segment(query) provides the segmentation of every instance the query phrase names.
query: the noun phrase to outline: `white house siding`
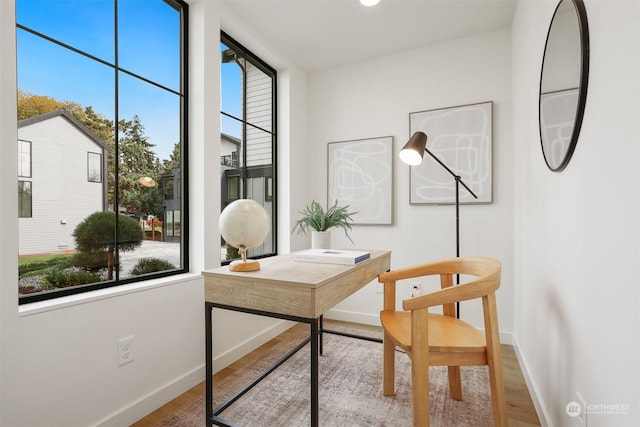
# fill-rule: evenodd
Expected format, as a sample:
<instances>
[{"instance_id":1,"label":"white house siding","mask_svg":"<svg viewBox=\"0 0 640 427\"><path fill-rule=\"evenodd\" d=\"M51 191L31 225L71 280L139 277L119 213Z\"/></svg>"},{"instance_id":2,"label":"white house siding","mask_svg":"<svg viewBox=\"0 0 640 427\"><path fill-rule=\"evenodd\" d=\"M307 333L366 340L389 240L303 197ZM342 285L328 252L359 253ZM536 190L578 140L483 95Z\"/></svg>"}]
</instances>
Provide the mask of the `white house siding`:
<instances>
[{"instance_id":1,"label":"white house siding","mask_svg":"<svg viewBox=\"0 0 640 427\"><path fill-rule=\"evenodd\" d=\"M252 64L247 64L246 74L247 80L247 103L246 110L248 123L252 124L268 131L272 131L272 105L273 101L272 94L272 81L270 77L266 75ZM271 134L248 125L247 130L247 167L271 164L272 160L272 139Z\"/></svg>"},{"instance_id":2,"label":"white house siding","mask_svg":"<svg viewBox=\"0 0 640 427\"><path fill-rule=\"evenodd\" d=\"M49 119L21 127L18 131L19 139L30 141L32 145L32 179L26 179L32 182L32 218L19 218L19 254L47 253L74 248L75 244L72 234L76 226L91 213L103 210L103 183L88 182L87 171L87 152L103 153L103 148L61 114ZM106 177L103 170L103 182Z\"/></svg>"}]
</instances>

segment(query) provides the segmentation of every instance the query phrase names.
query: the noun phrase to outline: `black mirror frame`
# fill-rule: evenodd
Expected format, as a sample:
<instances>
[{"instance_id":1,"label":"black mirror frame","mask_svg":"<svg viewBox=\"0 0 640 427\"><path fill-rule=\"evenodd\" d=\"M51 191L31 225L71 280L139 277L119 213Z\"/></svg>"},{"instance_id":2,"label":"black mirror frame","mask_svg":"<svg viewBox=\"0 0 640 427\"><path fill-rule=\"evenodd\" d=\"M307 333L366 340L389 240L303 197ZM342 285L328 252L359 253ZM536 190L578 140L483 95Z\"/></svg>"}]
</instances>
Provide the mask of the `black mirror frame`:
<instances>
[{"instance_id":1,"label":"black mirror frame","mask_svg":"<svg viewBox=\"0 0 640 427\"><path fill-rule=\"evenodd\" d=\"M540 76L538 119L538 123L542 153L548 168L554 172L560 172L565 169L570 161L576 147L583 119L586 103L589 69L590 50L589 45L589 31L586 10L583 0L560 0L554 12L547 34L544 51ZM544 71L544 62L552 26L559 7L562 1L571 1L576 11L580 33L581 53L580 51L581 63L579 93L575 119L570 142L564 157L558 166L551 166L544 151L544 143L542 138L541 117L542 80Z\"/></svg>"}]
</instances>

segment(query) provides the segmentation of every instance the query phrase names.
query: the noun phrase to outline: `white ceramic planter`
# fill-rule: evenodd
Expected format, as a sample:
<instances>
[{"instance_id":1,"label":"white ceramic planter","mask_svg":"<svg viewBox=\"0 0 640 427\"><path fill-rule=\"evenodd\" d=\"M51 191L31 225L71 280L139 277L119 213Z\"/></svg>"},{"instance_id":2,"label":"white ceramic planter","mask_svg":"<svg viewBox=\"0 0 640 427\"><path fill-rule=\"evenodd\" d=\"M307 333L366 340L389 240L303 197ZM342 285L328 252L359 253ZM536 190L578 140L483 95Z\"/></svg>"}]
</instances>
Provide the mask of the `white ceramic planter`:
<instances>
[{"instance_id":1,"label":"white ceramic planter","mask_svg":"<svg viewBox=\"0 0 640 427\"><path fill-rule=\"evenodd\" d=\"M331 231L321 231L323 232L316 231L312 231L312 249L330 249L331 245Z\"/></svg>"}]
</instances>

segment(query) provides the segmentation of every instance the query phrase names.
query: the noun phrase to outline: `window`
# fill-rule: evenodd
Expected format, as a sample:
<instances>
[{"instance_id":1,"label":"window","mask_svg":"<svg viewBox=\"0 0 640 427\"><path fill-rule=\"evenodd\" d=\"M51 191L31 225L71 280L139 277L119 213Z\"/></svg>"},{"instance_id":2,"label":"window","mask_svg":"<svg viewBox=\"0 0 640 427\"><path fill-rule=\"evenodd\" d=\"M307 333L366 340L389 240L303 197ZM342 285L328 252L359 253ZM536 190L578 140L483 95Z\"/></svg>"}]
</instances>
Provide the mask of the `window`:
<instances>
[{"instance_id":1,"label":"window","mask_svg":"<svg viewBox=\"0 0 640 427\"><path fill-rule=\"evenodd\" d=\"M275 228L277 200L275 179L276 173L276 71L224 32L221 35L221 80L222 100L221 123L221 157L220 162L223 173L221 187L223 192L221 203L223 209L232 201L243 198L251 198L264 206L270 217L270 231L262 245L249 250L248 255L254 258L274 255L277 251L276 232ZM221 251L223 264L228 262L238 254L230 248Z\"/></svg>"},{"instance_id":2,"label":"window","mask_svg":"<svg viewBox=\"0 0 640 427\"><path fill-rule=\"evenodd\" d=\"M32 195L31 182L25 181L18 181L18 198L19 218L32 218Z\"/></svg>"},{"instance_id":3,"label":"window","mask_svg":"<svg viewBox=\"0 0 640 427\"><path fill-rule=\"evenodd\" d=\"M164 192L165 199L174 199L174 178L172 177L167 179L166 178Z\"/></svg>"},{"instance_id":4,"label":"window","mask_svg":"<svg viewBox=\"0 0 640 427\"><path fill-rule=\"evenodd\" d=\"M19 140L18 143L18 176L20 177L31 178L31 142L27 141Z\"/></svg>"},{"instance_id":5,"label":"window","mask_svg":"<svg viewBox=\"0 0 640 427\"><path fill-rule=\"evenodd\" d=\"M91 182L102 183L102 154L89 152L87 155L87 167L88 181Z\"/></svg>"},{"instance_id":6,"label":"window","mask_svg":"<svg viewBox=\"0 0 640 427\"><path fill-rule=\"evenodd\" d=\"M32 190L30 181L20 180L18 182L18 208L19 218L32 218ZM31 141L18 140L18 178L31 178Z\"/></svg>"},{"instance_id":7,"label":"window","mask_svg":"<svg viewBox=\"0 0 640 427\"><path fill-rule=\"evenodd\" d=\"M188 261L187 222L187 157L187 4L182 0L108 0L80 2L76 0L15 0L17 36L19 217L33 220L19 222L19 303L38 301L187 271ZM175 178L170 198L166 198L163 178L169 175ZM44 267L39 267L42 253L54 254ZM143 258L154 258L150 263L138 262ZM155 247L154 254L149 253L150 245ZM168 227L165 215L171 214Z\"/></svg>"}]
</instances>

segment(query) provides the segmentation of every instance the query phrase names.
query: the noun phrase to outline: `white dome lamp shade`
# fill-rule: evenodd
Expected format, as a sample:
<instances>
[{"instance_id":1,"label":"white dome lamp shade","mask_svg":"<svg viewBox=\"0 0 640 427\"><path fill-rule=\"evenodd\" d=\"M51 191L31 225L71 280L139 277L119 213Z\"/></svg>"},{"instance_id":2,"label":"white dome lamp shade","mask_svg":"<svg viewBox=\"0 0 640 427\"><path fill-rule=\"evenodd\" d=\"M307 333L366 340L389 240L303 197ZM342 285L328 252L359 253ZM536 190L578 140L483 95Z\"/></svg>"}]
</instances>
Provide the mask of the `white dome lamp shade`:
<instances>
[{"instance_id":1,"label":"white dome lamp shade","mask_svg":"<svg viewBox=\"0 0 640 427\"><path fill-rule=\"evenodd\" d=\"M256 271L260 269L260 265L258 261L246 259L246 251L251 248L262 244L269 231L269 217L267 211L259 204L253 200L249 199L240 199L233 202L226 207L220 215L219 224L220 231L223 238L227 243L234 247L239 249L242 260L237 260L230 263L229 268L232 271Z\"/></svg>"}]
</instances>

